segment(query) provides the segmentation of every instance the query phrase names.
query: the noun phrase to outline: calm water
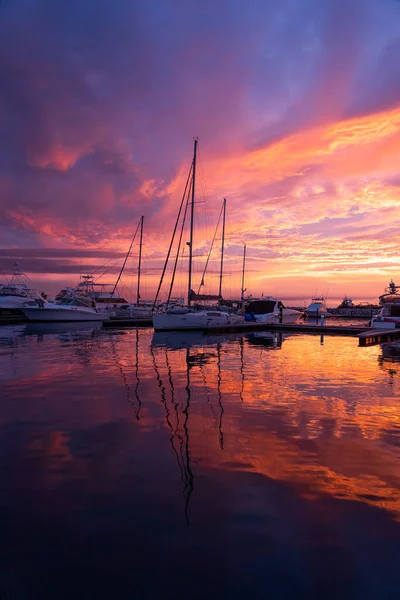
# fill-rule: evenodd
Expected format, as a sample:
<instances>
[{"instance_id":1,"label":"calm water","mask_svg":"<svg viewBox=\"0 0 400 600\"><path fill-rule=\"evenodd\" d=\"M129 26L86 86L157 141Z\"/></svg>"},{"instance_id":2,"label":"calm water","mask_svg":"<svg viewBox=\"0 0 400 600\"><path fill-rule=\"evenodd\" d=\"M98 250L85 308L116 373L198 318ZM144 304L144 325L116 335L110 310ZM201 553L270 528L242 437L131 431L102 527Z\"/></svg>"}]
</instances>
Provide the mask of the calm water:
<instances>
[{"instance_id":1,"label":"calm water","mask_svg":"<svg viewBox=\"0 0 400 600\"><path fill-rule=\"evenodd\" d=\"M110 331L88 326L84 329L24 325L0 328L1 399L0 408L0 599L207 598L398 598L400 593L400 377L400 356L380 347L358 348L356 338L259 334L206 338L198 334L154 334L149 330Z\"/></svg>"}]
</instances>

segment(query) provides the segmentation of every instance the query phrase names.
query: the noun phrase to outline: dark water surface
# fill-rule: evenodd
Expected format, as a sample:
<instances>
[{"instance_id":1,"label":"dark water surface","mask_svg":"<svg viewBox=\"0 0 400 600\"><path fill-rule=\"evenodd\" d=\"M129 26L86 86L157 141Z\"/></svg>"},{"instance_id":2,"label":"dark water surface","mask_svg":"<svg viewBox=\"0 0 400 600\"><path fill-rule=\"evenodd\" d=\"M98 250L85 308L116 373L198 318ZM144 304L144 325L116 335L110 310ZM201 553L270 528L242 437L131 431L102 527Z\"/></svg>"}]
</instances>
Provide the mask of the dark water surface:
<instances>
[{"instance_id":1,"label":"dark water surface","mask_svg":"<svg viewBox=\"0 0 400 600\"><path fill-rule=\"evenodd\" d=\"M0 328L1 397L0 410L0 599L207 598L375 598L400 598L400 367L399 356L389 348L358 348L356 338L258 334L206 338L198 334L155 334L150 330L110 331L95 326L17 326Z\"/></svg>"}]
</instances>

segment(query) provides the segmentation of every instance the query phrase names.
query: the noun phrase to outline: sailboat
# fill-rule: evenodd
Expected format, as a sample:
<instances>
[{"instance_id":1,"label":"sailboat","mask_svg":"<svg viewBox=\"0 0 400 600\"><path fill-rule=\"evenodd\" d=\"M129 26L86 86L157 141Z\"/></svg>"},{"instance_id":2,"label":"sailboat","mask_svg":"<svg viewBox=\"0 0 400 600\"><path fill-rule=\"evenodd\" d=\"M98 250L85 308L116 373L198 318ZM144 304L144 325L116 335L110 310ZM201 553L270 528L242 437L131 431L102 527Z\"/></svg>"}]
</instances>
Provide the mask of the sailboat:
<instances>
[{"instance_id":1,"label":"sailboat","mask_svg":"<svg viewBox=\"0 0 400 600\"><path fill-rule=\"evenodd\" d=\"M143 321L151 321L152 313L151 303L147 306L140 303L141 262L142 258L143 230L144 216L141 216L118 276L115 284L95 282L94 276L90 274L81 276L79 284L74 288L65 288L58 294L55 299L57 303L65 297L69 297L74 295L88 299L93 302L97 311L103 315L105 319L133 319ZM125 297L118 293L117 288L125 268L138 232L140 233L139 246L139 254L137 284L136 303L130 303Z\"/></svg>"},{"instance_id":2,"label":"sailboat","mask_svg":"<svg viewBox=\"0 0 400 600\"><path fill-rule=\"evenodd\" d=\"M157 292L153 307L155 307L168 263L184 203L186 202L180 235L169 292L166 312L153 312L153 324L155 331L192 330L198 330L210 327L217 327L242 323L245 318L215 309L193 310L192 301L200 301L221 300L223 256L223 248L221 255L220 285L218 296L195 294L192 288L194 225L195 186L198 139L195 137L193 158L170 244ZM185 220L188 208L190 212L190 239L187 243L189 250L188 278L187 306L169 307L169 300L171 295L179 252L181 245ZM226 202L224 198L223 209L224 218L223 223L223 242L224 240ZM199 291L204 282L204 271ZM207 268L208 259L205 268Z\"/></svg>"},{"instance_id":3,"label":"sailboat","mask_svg":"<svg viewBox=\"0 0 400 600\"><path fill-rule=\"evenodd\" d=\"M134 235L129 249L111 295L111 301L116 292L118 284L120 280L137 234L140 230L139 241L138 274L137 280L136 303L132 303L124 302L114 305L115 311L115 315L109 317L113 320L123 319L127 318L145 322L152 320L152 303L141 303L140 289L141 277L142 248L143 244L143 232L144 216L141 216L136 231Z\"/></svg>"}]
</instances>

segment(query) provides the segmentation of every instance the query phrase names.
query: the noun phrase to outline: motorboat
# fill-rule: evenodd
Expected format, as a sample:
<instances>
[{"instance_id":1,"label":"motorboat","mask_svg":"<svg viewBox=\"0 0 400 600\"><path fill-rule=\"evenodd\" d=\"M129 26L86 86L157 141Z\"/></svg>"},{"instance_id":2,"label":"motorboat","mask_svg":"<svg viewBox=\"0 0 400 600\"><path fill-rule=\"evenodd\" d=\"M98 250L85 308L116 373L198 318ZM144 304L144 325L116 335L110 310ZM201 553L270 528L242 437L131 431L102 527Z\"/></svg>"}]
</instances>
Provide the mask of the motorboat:
<instances>
[{"instance_id":1,"label":"motorboat","mask_svg":"<svg viewBox=\"0 0 400 600\"><path fill-rule=\"evenodd\" d=\"M388 287L385 289L385 293L379 296L379 301L380 311L371 321L371 326L375 328L392 329L400 326L400 286L396 286L393 280L391 280Z\"/></svg>"},{"instance_id":2,"label":"motorboat","mask_svg":"<svg viewBox=\"0 0 400 600\"><path fill-rule=\"evenodd\" d=\"M21 307L30 303L35 305L37 301L43 300L43 296L35 289L33 288L24 272L19 267L18 263L15 263L13 275L10 282L0 285L0 320L15 319L25 319L23 311L22 313Z\"/></svg>"},{"instance_id":3,"label":"motorboat","mask_svg":"<svg viewBox=\"0 0 400 600\"><path fill-rule=\"evenodd\" d=\"M303 314L301 311L294 309L286 308L282 302L278 299L270 297L266 297L258 300L252 300L245 306L245 321L255 321L265 323L278 323L289 324L296 323Z\"/></svg>"},{"instance_id":4,"label":"motorboat","mask_svg":"<svg viewBox=\"0 0 400 600\"><path fill-rule=\"evenodd\" d=\"M327 310L325 298L321 297L312 298L310 305L305 309L305 313L308 317L312 317L317 318L323 316L327 316L328 313Z\"/></svg>"},{"instance_id":5,"label":"motorboat","mask_svg":"<svg viewBox=\"0 0 400 600\"><path fill-rule=\"evenodd\" d=\"M76 287L67 287L62 289L55 297L56 302L72 295L88 298L95 303L95 307L101 311L115 310L122 306L126 306L130 303L114 289L109 289L115 287L114 284L100 283L95 282L93 275L88 274L80 276L80 280Z\"/></svg>"},{"instance_id":6,"label":"motorboat","mask_svg":"<svg viewBox=\"0 0 400 600\"><path fill-rule=\"evenodd\" d=\"M21 307L24 314L29 321L44 322L88 321L101 321L109 319L109 315L105 312L101 312L95 307L94 302L87 298L74 294L66 295L54 303L46 303L43 301L33 306L30 305Z\"/></svg>"}]
</instances>

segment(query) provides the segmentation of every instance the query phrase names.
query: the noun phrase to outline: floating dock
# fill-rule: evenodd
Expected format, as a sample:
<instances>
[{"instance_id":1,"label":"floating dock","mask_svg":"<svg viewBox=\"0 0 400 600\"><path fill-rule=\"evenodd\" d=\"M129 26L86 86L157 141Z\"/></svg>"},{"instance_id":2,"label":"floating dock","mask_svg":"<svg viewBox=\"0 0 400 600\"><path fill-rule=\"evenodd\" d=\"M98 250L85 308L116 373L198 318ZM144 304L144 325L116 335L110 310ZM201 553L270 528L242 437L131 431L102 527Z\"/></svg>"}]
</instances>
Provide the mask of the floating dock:
<instances>
[{"instance_id":1,"label":"floating dock","mask_svg":"<svg viewBox=\"0 0 400 600\"><path fill-rule=\"evenodd\" d=\"M332 325L304 324L285 324L273 323L245 322L240 324L201 328L195 329L180 329L181 332L199 331L206 335L227 334L260 331L274 331L282 333L286 332L297 333L308 333L322 335L347 335L354 336L367 335L367 340L370 329L367 325L336 326ZM152 320L122 319L110 319L103 322L103 327L111 328L126 327L152 327ZM378 329L380 334L386 333ZM368 345L361 342L360 345Z\"/></svg>"},{"instance_id":2,"label":"floating dock","mask_svg":"<svg viewBox=\"0 0 400 600\"><path fill-rule=\"evenodd\" d=\"M110 319L102 321L103 327L117 327L115 328L122 327L153 327L152 319L146 319L148 320L141 319L141 320L130 318L126 318L124 319Z\"/></svg>"},{"instance_id":3,"label":"floating dock","mask_svg":"<svg viewBox=\"0 0 400 600\"><path fill-rule=\"evenodd\" d=\"M400 338L400 327L395 329L386 330L382 329L370 329L364 332L359 334L359 346L364 347L382 343L395 340Z\"/></svg>"},{"instance_id":4,"label":"floating dock","mask_svg":"<svg viewBox=\"0 0 400 600\"><path fill-rule=\"evenodd\" d=\"M218 327L209 327L202 330L206 334L231 333L239 332L256 331L268 331L300 333L312 333L322 335L352 335L356 336L368 330L368 326L337 326L310 324L290 324L268 323L252 323L246 322L239 325L230 325Z\"/></svg>"}]
</instances>

